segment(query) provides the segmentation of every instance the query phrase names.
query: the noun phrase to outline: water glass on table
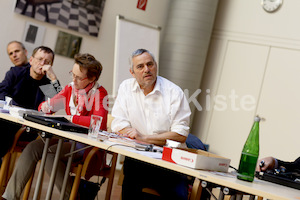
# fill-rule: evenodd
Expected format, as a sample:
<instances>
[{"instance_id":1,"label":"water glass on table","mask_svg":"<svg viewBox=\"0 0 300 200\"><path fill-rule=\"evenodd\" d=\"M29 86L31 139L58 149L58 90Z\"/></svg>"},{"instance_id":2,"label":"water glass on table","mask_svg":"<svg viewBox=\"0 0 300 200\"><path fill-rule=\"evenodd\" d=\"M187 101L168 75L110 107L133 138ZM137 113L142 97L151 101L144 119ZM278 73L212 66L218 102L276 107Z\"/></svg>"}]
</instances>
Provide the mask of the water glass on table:
<instances>
[{"instance_id":1,"label":"water glass on table","mask_svg":"<svg viewBox=\"0 0 300 200\"><path fill-rule=\"evenodd\" d=\"M102 121L102 117L101 116L93 115L91 117L89 129L88 134L88 136L92 138L96 138L98 137L98 133L99 133Z\"/></svg>"}]
</instances>

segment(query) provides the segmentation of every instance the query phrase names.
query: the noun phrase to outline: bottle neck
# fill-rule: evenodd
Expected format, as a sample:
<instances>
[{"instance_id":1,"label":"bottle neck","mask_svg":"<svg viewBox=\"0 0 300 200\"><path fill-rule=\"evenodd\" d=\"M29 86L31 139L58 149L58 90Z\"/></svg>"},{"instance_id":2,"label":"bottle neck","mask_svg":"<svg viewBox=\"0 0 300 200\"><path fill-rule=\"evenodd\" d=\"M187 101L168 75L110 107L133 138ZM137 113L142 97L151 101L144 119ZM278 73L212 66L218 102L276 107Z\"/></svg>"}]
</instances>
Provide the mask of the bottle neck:
<instances>
[{"instance_id":1,"label":"bottle neck","mask_svg":"<svg viewBox=\"0 0 300 200\"><path fill-rule=\"evenodd\" d=\"M246 152L254 154L258 154L259 152L259 122L257 121L255 121L249 134L243 149L243 152Z\"/></svg>"}]
</instances>

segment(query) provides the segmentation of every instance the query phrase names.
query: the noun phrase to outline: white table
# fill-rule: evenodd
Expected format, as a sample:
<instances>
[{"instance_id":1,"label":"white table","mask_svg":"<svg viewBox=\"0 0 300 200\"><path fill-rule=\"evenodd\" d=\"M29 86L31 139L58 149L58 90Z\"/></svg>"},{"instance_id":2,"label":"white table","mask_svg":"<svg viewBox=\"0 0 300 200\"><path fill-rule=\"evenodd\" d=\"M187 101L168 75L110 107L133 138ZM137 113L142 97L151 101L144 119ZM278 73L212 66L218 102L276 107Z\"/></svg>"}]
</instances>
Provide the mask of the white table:
<instances>
[{"instance_id":1,"label":"white table","mask_svg":"<svg viewBox=\"0 0 300 200\"><path fill-rule=\"evenodd\" d=\"M197 170L172 163L159 159L152 158L127 149L129 147L117 146L111 146L113 142L106 141L102 142L95 139L90 139L87 135L78 133L63 131L32 122L26 120L22 118L17 118L12 116L8 114L0 113L0 118L25 125L43 131L53 134L62 138L66 138L72 140L103 149L140 160L146 162L168 169L192 176L200 180L201 180L217 184L218 185L227 187L244 193L263 197L268 199L285 200L296 199L300 200L300 190L298 190L291 188L256 179L252 183L240 180L227 174L211 172L202 170Z\"/></svg>"}]
</instances>

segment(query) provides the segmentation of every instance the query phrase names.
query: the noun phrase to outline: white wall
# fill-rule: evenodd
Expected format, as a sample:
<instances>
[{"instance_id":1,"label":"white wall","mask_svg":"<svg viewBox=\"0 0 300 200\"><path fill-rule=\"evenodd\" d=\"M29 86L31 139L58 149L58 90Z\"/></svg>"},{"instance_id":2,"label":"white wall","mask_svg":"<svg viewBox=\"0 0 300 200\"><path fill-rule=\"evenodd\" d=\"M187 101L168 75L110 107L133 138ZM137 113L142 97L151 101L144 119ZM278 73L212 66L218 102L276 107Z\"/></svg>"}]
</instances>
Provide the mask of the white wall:
<instances>
[{"instance_id":1,"label":"white wall","mask_svg":"<svg viewBox=\"0 0 300 200\"><path fill-rule=\"evenodd\" d=\"M299 122L300 110L299 100L300 96L300 84L299 80L300 74L300 26L298 25L300 1L296 0L283 1L282 7L276 13L268 13L263 10L259 1L247 0L221 0L219 5L208 56L201 86L202 92L198 99L204 109L196 113L193 123L192 132L200 137L204 142L210 144L209 150L232 159L231 165L238 167L241 150L248 135L255 115L258 114L266 118L266 122L261 122L260 137L260 157L272 155L284 160L293 160L299 156L300 152L299 146L300 136ZM249 99L246 109L242 109L242 100L247 94L254 98L254 104ZM226 104L227 108L221 111L217 111L214 106L222 107ZM223 95L217 104L213 98L217 95ZM235 90L235 97L230 91ZM209 110L204 106L210 105ZM207 88L211 91L206 92Z\"/></svg>"},{"instance_id":2,"label":"white wall","mask_svg":"<svg viewBox=\"0 0 300 200\"><path fill-rule=\"evenodd\" d=\"M166 20L169 0L154 0L148 1L146 12L136 8L137 4L137 0L106 0L98 37L94 37L86 35L73 31L61 28L57 26L44 22L38 21L34 19L14 13L15 1L11 0L0 0L1 13L0 24L1 24L0 33L0 61L0 80L2 80L6 72L12 65L7 55L6 48L8 42L12 40L20 40L22 39L26 21L29 21L46 27L46 31L43 45L49 46L50 48L54 49L58 32L59 30L83 37L80 52L83 53L92 53L102 64L104 69L99 82L107 89L110 95L112 92L113 68L115 33L115 26L116 16L119 14L129 18L136 19L146 23L157 25L163 28ZM54 63L54 69L59 79L64 86L71 81L68 74L73 65L73 59L68 58L58 55L56 55Z\"/></svg>"}]
</instances>

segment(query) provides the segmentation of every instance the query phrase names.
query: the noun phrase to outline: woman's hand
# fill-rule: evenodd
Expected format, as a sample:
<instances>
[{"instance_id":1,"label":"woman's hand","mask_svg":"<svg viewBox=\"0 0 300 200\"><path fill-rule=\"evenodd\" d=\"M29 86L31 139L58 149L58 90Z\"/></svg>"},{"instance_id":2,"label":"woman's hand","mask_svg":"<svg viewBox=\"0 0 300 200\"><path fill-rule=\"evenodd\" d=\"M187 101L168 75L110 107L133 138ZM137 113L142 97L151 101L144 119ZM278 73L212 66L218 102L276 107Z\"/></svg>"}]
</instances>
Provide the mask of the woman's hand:
<instances>
[{"instance_id":1,"label":"woman's hand","mask_svg":"<svg viewBox=\"0 0 300 200\"><path fill-rule=\"evenodd\" d=\"M47 102L43 102L41 106L41 110L43 113L50 114L52 109L52 105L51 107L50 104L46 101Z\"/></svg>"}]
</instances>

